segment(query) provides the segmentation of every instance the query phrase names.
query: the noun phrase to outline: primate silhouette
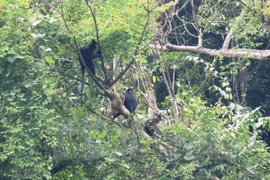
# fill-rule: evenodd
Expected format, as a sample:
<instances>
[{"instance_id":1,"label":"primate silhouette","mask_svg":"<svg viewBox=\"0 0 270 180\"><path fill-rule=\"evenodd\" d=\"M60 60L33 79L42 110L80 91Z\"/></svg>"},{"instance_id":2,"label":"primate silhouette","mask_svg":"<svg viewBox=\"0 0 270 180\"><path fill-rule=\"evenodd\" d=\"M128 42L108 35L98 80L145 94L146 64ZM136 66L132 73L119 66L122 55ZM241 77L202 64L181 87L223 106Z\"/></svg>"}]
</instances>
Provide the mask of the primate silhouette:
<instances>
[{"instance_id":1,"label":"primate silhouette","mask_svg":"<svg viewBox=\"0 0 270 180\"><path fill-rule=\"evenodd\" d=\"M147 134L151 137L155 136L157 134L161 134L161 133L160 129L155 125L157 124L162 120L161 115L157 114L159 115L157 115L151 119L150 119L145 123L144 130Z\"/></svg>"},{"instance_id":2,"label":"primate silhouette","mask_svg":"<svg viewBox=\"0 0 270 180\"><path fill-rule=\"evenodd\" d=\"M90 70L93 75L95 76L95 66L92 59L101 57L101 52L99 51L96 53L94 52L96 48L97 44L97 42L93 39L90 44L85 45L79 49L80 53L79 58L78 57L81 66L82 76L82 83L81 92L81 96L83 95L84 81L85 71L86 67Z\"/></svg>"},{"instance_id":3,"label":"primate silhouette","mask_svg":"<svg viewBox=\"0 0 270 180\"><path fill-rule=\"evenodd\" d=\"M134 113L137 107L137 101L135 96L132 91L132 88L129 88L129 90L128 88L124 94L125 99L124 100L124 105L126 109L128 109L130 113ZM122 115L118 112L114 115L113 119L114 119L120 115Z\"/></svg>"}]
</instances>

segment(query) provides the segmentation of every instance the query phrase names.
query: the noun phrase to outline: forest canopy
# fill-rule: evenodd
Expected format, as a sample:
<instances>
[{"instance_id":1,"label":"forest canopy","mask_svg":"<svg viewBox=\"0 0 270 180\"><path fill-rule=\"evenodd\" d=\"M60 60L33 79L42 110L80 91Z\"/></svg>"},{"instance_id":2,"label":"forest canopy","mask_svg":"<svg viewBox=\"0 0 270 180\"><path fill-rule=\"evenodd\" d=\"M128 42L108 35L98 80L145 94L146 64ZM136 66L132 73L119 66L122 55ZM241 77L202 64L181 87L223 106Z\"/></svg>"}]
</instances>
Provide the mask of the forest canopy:
<instances>
[{"instance_id":1,"label":"forest canopy","mask_svg":"<svg viewBox=\"0 0 270 180\"><path fill-rule=\"evenodd\" d=\"M102 0L2 0L0 4L0 80L0 179L238 179L270 179L269 171L270 161L269 147L270 111L270 41L270 9L268 0L255 1L251 0Z\"/></svg>"}]
</instances>

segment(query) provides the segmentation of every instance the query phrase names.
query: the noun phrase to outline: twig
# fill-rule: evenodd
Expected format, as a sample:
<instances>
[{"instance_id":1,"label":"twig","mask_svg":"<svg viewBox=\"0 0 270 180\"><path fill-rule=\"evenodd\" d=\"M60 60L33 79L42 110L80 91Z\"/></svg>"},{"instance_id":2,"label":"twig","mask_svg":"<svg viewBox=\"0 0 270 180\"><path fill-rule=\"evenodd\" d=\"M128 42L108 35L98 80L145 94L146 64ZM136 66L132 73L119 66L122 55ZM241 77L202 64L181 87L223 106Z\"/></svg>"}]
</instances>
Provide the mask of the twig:
<instances>
[{"instance_id":1,"label":"twig","mask_svg":"<svg viewBox=\"0 0 270 180\"><path fill-rule=\"evenodd\" d=\"M203 86L209 77L209 75L207 75L203 82L201 84L197 89L197 90L194 91L191 96L195 95Z\"/></svg>"},{"instance_id":2,"label":"twig","mask_svg":"<svg viewBox=\"0 0 270 180\"><path fill-rule=\"evenodd\" d=\"M72 76L61 71L55 71L58 72L60 75L65 76L70 77L70 78L75 80L78 81L82 82L82 80L78 78ZM89 83L88 82L84 82L84 84L89 85Z\"/></svg>"}]
</instances>

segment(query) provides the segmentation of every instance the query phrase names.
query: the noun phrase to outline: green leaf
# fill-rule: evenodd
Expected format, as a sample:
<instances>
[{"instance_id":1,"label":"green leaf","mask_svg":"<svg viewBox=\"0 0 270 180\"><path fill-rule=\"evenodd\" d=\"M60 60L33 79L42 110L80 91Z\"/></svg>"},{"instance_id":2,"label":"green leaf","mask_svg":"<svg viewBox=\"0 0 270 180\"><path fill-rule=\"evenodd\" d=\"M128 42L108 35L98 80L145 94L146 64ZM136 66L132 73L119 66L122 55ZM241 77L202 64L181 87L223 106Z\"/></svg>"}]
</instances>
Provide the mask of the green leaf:
<instances>
[{"instance_id":1,"label":"green leaf","mask_svg":"<svg viewBox=\"0 0 270 180\"><path fill-rule=\"evenodd\" d=\"M55 61L51 58L53 57L48 56L46 58L45 56L45 61L49 64L51 65L55 63Z\"/></svg>"}]
</instances>

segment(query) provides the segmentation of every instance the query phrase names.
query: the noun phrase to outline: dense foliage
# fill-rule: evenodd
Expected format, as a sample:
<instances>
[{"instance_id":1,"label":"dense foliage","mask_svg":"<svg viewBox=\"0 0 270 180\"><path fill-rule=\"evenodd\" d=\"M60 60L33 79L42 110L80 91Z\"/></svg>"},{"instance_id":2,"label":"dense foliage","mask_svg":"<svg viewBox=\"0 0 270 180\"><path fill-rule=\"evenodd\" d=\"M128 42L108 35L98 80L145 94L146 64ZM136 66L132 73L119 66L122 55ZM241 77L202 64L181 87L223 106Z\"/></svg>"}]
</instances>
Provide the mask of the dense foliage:
<instances>
[{"instance_id":1,"label":"dense foliage","mask_svg":"<svg viewBox=\"0 0 270 180\"><path fill-rule=\"evenodd\" d=\"M0 6L0 77L1 81L0 92L0 179L226 179L270 179L269 167L270 161L268 132L270 128L269 116L270 112L269 75L270 61L253 60L248 57L226 57L180 51L170 52L154 49L150 45L165 38L172 43L183 46L197 45L198 41L192 34L196 34L199 26L205 30L203 45L208 48L222 48L224 36L230 27L234 33L231 47L264 50L269 49L269 31L265 22L260 21L262 16L267 22L269 9L258 2L250 1L204 1L195 3L191 0L182 1L128 0L94 0L90 1L76 0L55 1L51 0L2 0ZM136 114L128 119L133 122L129 127L122 116L113 121L110 116L109 109L111 100L101 87L122 91L125 86L133 87L139 103ZM95 61L99 79L95 80L88 73L85 82L86 86L82 104L80 100L81 73L78 58L78 47L88 43L93 39L98 39L103 59ZM144 123L153 115L149 109L158 110L164 120L158 125L162 133L159 137L147 137L143 131ZM156 99L151 103L150 92L154 92ZM177 18L168 15L175 10ZM121 64L116 69L114 62ZM197 23L190 23L198 17Z\"/></svg>"}]
</instances>

